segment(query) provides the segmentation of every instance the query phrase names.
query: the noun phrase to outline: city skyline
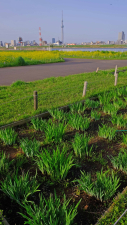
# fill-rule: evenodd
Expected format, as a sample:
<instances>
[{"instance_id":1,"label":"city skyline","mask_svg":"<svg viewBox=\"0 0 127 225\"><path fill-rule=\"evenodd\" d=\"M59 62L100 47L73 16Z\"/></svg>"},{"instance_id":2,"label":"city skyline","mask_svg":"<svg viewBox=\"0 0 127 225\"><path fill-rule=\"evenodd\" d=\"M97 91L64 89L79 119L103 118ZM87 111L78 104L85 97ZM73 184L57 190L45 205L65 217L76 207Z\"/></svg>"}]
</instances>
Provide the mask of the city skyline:
<instances>
[{"instance_id":1,"label":"city skyline","mask_svg":"<svg viewBox=\"0 0 127 225\"><path fill-rule=\"evenodd\" d=\"M65 0L64 3L58 4L58 0L54 0L53 3L38 0L35 4L34 0L18 2L15 0L10 1L8 0L5 2L1 2L0 13L0 18L2 22L0 25L0 40L4 42L10 42L12 39L17 41L19 36L23 37L23 40L36 40L37 44L39 41L38 28L41 27L42 39L48 41L46 42L51 43L52 37L55 37L56 41L59 39L61 40L61 21L62 9L64 13L64 43L77 43L94 41L103 41L107 42L108 40L113 41L117 41L118 37L118 33L123 30L126 35L126 22L125 18L127 5L127 2L123 1L122 5L119 0L116 2L115 0L103 2L103 3L99 0L95 1L91 0L87 2L83 1L84 0L74 1L70 0L69 2Z\"/></svg>"}]
</instances>

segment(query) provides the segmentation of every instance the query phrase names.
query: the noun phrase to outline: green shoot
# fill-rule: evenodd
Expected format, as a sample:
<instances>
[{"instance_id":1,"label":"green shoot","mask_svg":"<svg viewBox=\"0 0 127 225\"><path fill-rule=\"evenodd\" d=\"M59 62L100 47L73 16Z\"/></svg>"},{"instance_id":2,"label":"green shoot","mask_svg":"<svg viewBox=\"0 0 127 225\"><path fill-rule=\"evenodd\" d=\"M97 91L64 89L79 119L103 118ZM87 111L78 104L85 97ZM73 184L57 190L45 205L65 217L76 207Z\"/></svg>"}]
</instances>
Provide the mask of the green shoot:
<instances>
[{"instance_id":1,"label":"green shoot","mask_svg":"<svg viewBox=\"0 0 127 225\"><path fill-rule=\"evenodd\" d=\"M39 169L42 173L43 174L47 173L51 178L54 181L64 180L66 177L70 169L74 164L73 163L72 154L70 154L68 155L66 150L63 148L61 152L57 146L57 149L52 152L51 152L46 149L44 149L43 152L42 152L37 155L37 159L35 159L36 162L39 168Z\"/></svg>"},{"instance_id":2,"label":"green shoot","mask_svg":"<svg viewBox=\"0 0 127 225\"><path fill-rule=\"evenodd\" d=\"M102 124L102 127L99 126L99 130L98 135L101 137L111 140L115 137L116 130L113 128L109 127L106 125Z\"/></svg>"},{"instance_id":3,"label":"green shoot","mask_svg":"<svg viewBox=\"0 0 127 225\"><path fill-rule=\"evenodd\" d=\"M30 140L27 138L26 139L22 139L20 143L20 146L23 151L26 155L27 157L31 157L35 156L38 152L40 147L40 144L36 139Z\"/></svg>"},{"instance_id":4,"label":"green shoot","mask_svg":"<svg viewBox=\"0 0 127 225\"><path fill-rule=\"evenodd\" d=\"M28 220L24 223L26 224L33 225L59 225L61 224L66 225L70 225L74 224L73 221L75 217L77 214L77 208L81 201L81 200L77 203L75 207L71 206L70 205L70 209L68 206L71 200L66 200L66 197L64 193L63 203L61 203L60 198L61 197L57 197L55 190L54 192L54 198L53 198L50 193L50 197L47 199L41 195L39 195L40 200L39 205L39 206L35 204L32 205L24 203L24 207L26 211L28 216L25 215L21 213L18 213Z\"/></svg>"},{"instance_id":5,"label":"green shoot","mask_svg":"<svg viewBox=\"0 0 127 225\"><path fill-rule=\"evenodd\" d=\"M89 150L88 143L90 139L89 137L86 137L86 135L82 136L84 135L79 135L78 132L75 136L74 141L72 144L74 152L77 157L79 156L80 158L84 155L88 155L87 156L91 155L92 150L92 146Z\"/></svg>"},{"instance_id":6,"label":"green shoot","mask_svg":"<svg viewBox=\"0 0 127 225\"><path fill-rule=\"evenodd\" d=\"M18 134L16 133L15 132L12 128L6 128L8 129L0 130L0 138L5 144L6 145L10 145L15 144Z\"/></svg>"}]
</instances>

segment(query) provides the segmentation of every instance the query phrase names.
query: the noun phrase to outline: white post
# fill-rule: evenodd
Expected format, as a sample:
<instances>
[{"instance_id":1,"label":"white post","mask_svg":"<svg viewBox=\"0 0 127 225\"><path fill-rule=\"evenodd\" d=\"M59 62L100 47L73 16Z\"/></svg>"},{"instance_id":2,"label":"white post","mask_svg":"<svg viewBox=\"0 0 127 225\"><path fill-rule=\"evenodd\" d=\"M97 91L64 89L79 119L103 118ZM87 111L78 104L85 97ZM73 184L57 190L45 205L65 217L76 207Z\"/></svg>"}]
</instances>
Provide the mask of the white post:
<instances>
[{"instance_id":1,"label":"white post","mask_svg":"<svg viewBox=\"0 0 127 225\"><path fill-rule=\"evenodd\" d=\"M82 97L84 97L86 94L87 86L88 82L86 80L84 83L83 93Z\"/></svg>"},{"instance_id":2,"label":"white post","mask_svg":"<svg viewBox=\"0 0 127 225\"><path fill-rule=\"evenodd\" d=\"M98 66L96 72L97 73L99 69L99 68Z\"/></svg>"},{"instance_id":3,"label":"white post","mask_svg":"<svg viewBox=\"0 0 127 225\"><path fill-rule=\"evenodd\" d=\"M116 76L117 70L117 66L116 64L114 76Z\"/></svg>"},{"instance_id":4,"label":"white post","mask_svg":"<svg viewBox=\"0 0 127 225\"><path fill-rule=\"evenodd\" d=\"M114 83L115 87L117 85L118 73L116 73L115 78L115 85Z\"/></svg>"}]
</instances>

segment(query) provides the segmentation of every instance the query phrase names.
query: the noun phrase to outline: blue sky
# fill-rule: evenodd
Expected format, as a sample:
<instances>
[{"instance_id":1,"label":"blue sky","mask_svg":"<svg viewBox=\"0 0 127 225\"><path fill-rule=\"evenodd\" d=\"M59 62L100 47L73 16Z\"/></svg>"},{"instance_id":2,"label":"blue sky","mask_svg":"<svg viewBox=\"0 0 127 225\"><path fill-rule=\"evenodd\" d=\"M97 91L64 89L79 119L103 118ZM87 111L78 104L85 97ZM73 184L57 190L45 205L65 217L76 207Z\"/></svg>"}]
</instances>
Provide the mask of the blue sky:
<instances>
[{"instance_id":1,"label":"blue sky","mask_svg":"<svg viewBox=\"0 0 127 225\"><path fill-rule=\"evenodd\" d=\"M10 40L17 40L20 35L24 40L35 40L39 43L39 27L41 27L42 35L43 40L47 40L49 44L54 36L56 40L61 39L61 15L63 9L64 19L64 39L67 44L72 42L77 43L91 41L105 41L112 40L116 41L118 38L118 32L123 31L125 32L125 39L127 39L127 0L66 0L62 1L58 0L0 0L0 39L4 42L10 42Z\"/></svg>"}]
</instances>

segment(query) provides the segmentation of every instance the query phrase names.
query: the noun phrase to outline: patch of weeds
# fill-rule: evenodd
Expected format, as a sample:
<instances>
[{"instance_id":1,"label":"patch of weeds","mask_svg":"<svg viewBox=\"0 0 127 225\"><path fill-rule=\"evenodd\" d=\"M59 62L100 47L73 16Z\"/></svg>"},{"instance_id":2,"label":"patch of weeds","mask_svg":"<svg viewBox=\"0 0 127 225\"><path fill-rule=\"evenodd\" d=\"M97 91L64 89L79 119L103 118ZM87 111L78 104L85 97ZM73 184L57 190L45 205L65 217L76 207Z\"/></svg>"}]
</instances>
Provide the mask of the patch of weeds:
<instances>
[{"instance_id":1,"label":"patch of weeds","mask_svg":"<svg viewBox=\"0 0 127 225\"><path fill-rule=\"evenodd\" d=\"M74 152L77 157L79 156L80 158L84 155L88 155L87 156L91 155L92 149L94 147L89 148L88 145L88 141L89 143L90 138L85 135L83 136L84 135L79 135L77 132L74 138L74 140L72 144Z\"/></svg>"},{"instance_id":2,"label":"patch of weeds","mask_svg":"<svg viewBox=\"0 0 127 225\"><path fill-rule=\"evenodd\" d=\"M104 173L102 169L101 172L98 172L96 173L97 179L93 182L92 183L91 174L87 173L87 175L85 172L81 171L81 176L79 180L77 180L80 186L80 189L84 191L88 194L92 196L94 196L101 201L105 201L109 199L113 196L120 185L119 182L119 177L118 179L116 175L114 175L113 170L110 175L108 175L109 171L109 170L105 172Z\"/></svg>"},{"instance_id":3,"label":"patch of weeds","mask_svg":"<svg viewBox=\"0 0 127 225\"><path fill-rule=\"evenodd\" d=\"M122 128L120 127L126 127L127 123L125 119L124 120L123 115L114 115L113 117L112 115L111 121L114 126L116 123L117 127L118 127Z\"/></svg>"},{"instance_id":4,"label":"patch of weeds","mask_svg":"<svg viewBox=\"0 0 127 225\"><path fill-rule=\"evenodd\" d=\"M22 139L20 142L20 146L23 151L28 158L30 157L34 157L38 152L40 147L40 142L39 142L34 138L33 140L29 140L27 137L26 139Z\"/></svg>"},{"instance_id":5,"label":"patch of weeds","mask_svg":"<svg viewBox=\"0 0 127 225\"><path fill-rule=\"evenodd\" d=\"M59 121L61 121L65 119L66 115L67 114L62 111L63 110L56 109L49 109L48 111L53 118Z\"/></svg>"},{"instance_id":6,"label":"patch of weeds","mask_svg":"<svg viewBox=\"0 0 127 225\"><path fill-rule=\"evenodd\" d=\"M114 168L122 171L127 174L127 152L125 149L123 152L119 152L118 156L116 157L112 157L114 156L109 157L112 164Z\"/></svg>"},{"instance_id":7,"label":"patch of weeds","mask_svg":"<svg viewBox=\"0 0 127 225\"><path fill-rule=\"evenodd\" d=\"M24 207L26 211L28 216L25 215L21 213L18 214L22 215L26 220L26 223L36 225L40 225L44 224L49 225L60 225L62 221L62 224L65 225L69 225L73 224L73 221L75 217L77 214L77 210L79 203L80 205L81 200L74 206L69 206L71 199L67 200L65 194L64 195L62 204L59 196L58 198L55 191L54 192L54 198L50 193L50 197L47 199L45 199L45 197L41 195L39 195L40 200L39 205L33 204L29 204L24 203Z\"/></svg>"},{"instance_id":8,"label":"patch of weeds","mask_svg":"<svg viewBox=\"0 0 127 225\"><path fill-rule=\"evenodd\" d=\"M26 64L24 59L20 56L20 57L17 58L17 62L18 66L25 66Z\"/></svg>"},{"instance_id":9,"label":"patch of weeds","mask_svg":"<svg viewBox=\"0 0 127 225\"><path fill-rule=\"evenodd\" d=\"M119 108L119 107L110 103L108 103L108 104L103 106L103 111L104 113L108 113L108 114L113 116L116 115Z\"/></svg>"},{"instance_id":10,"label":"patch of weeds","mask_svg":"<svg viewBox=\"0 0 127 225\"><path fill-rule=\"evenodd\" d=\"M52 151L52 152L46 149L43 149L43 151L37 155L37 159L35 159L36 164L38 165L39 169L42 173L43 174L47 173L51 178L51 180L56 181L64 180L66 177L69 171L74 164L73 163L72 154L67 155L67 151L64 147L60 152L60 150L57 146L57 149Z\"/></svg>"},{"instance_id":11,"label":"patch of weeds","mask_svg":"<svg viewBox=\"0 0 127 225\"><path fill-rule=\"evenodd\" d=\"M87 108L93 108L91 109L95 108L98 108L100 105L99 101L89 100L91 99L86 99L85 103L84 103Z\"/></svg>"},{"instance_id":12,"label":"patch of weeds","mask_svg":"<svg viewBox=\"0 0 127 225\"><path fill-rule=\"evenodd\" d=\"M86 130L89 128L90 120L90 119L86 117L82 117L81 115L72 114L68 114L68 123L73 129L85 131Z\"/></svg>"},{"instance_id":13,"label":"patch of weeds","mask_svg":"<svg viewBox=\"0 0 127 225\"><path fill-rule=\"evenodd\" d=\"M105 93L98 96L100 104L102 105L106 105L107 104L111 101L112 97L112 95L111 97L108 93L104 92Z\"/></svg>"},{"instance_id":14,"label":"patch of weeds","mask_svg":"<svg viewBox=\"0 0 127 225\"><path fill-rule=\"evenodd\" d=\"M127 147L127 135L124 135L123 133L123 142Z\"/></svg>"},{"instance_id":15,"label":"patch of weeds","mask_svg":"<svg viewBox=\"0 0 127 225\"><path fill-rule=\"evenodd\" d=\"M45 129L45 132L46 140L49 142L53 141L57 143L57 142L61 142L65 133L65 128L66 130L67 124L66 126L62 123L56 124L50 123L52 124L47 123L47 125Z\"/></svg>"},{"instance_id":16,"label":"patch of weeds","mask_svg":"<svg viewBox=\"0 0 127 225\"><path fill-rule=\"evenodd\" d=\"M38 130L43 131L44 131L47 124L47 121L42 119L36 118L32 118L31 120L32 126L33 124L34 129L40 131Z\"/></svg>"},{"instance_id":17,"label":"patch of weeds","mask_svg":"<svg viewBox=\"0 0 127 225\"><path fill-rule=\"evenodd\" d=\"M15 144L18 134L16 133L15 132L12 128L6 128L8 129L0 130L0 138L5 144L6 145L10 145Z\"/></svg>"},{"instance_id":18,"label":"patch of weeds","mask_svg":"<svg viewBox=\"0 0 127 225\"><path fill-rule=\"evenodd\" d=\"M86 108L85 104L84 104L81 102L77 103L76 103L69 106L71 114L72 113L77 113L75 112L79 113L83 113L84 112Z\"/></svg>"},{"instance_id":19,"label":"patch of weeds","mask_svg":"<svg viewBox=\"0 0 127 225\"><path fill-rule=\"evenodd\" d=\"M126 107L126 103L122 100L121 99L117 99L117 101L113 101L113 105L118 109L124 109Z\"/></svg>"},{"instance_id":20,"label":"patch of weeds","mask_svg":"<svg viewBox=\"0 0 127 225\"><path fill-rule=\"evenodd\" d=\"M21 86L26 84L26 82L20 80L16 80L18 81L12 83L11 86L12 87L21 87Z\"/></svg>"},{"instance_id":21,"label":"patch of weeds","mask_svg":"<svg viewBox=\"0 0 127 225\"><path fill-rule=\"evenodd\" d=\"M36 180L37 172L36 175L34 177L30 177L29 175L29 171L25 174L23 171L21 176L18 175L18 169L13 174L13 175L8 174L6 178L3 182L1 180L1 190L9 197L13 200L15 201L22 206L22 202L27 202L28 195L29 196L34 193L38 191L39 191L38 188L40 185L37 184L37 178Z\"/></svg>"},{"instance_id":22,"label":"patch of weeds","mask_svg":"<svg viewBox=\"0 0 127 225\"><path fill-rule=\"evenodd\" d=\"M3 150L1 154L0 152L0 174L3 174L8 172L11 164L13 163L13 159L10 163L9 156L10 155L6 156L5 153L3 153Z\"/></svg>"},{"instance_id":23,"label":"patch of weeds","mask_svg":"<svg viewBox=\"0 0 127 225\"><path fill-rule=\"evenodd\" d=\"M91 110L91 118L95 120L96 121L100 119L101 114L94 110Z\"/></svg>"},{"instance_id":24,"label":"patch of weeds","mask_svg":"<svg viewBox=\"0 0 127 225\"><path fill-rule=\"evenodd\" d=\"M111 140L115 137L116 129L113 128L106 125L102 124L102 127L99 126L99 130L98 133L99 137L101 137Z\"/></svg>"}]
</instances>

